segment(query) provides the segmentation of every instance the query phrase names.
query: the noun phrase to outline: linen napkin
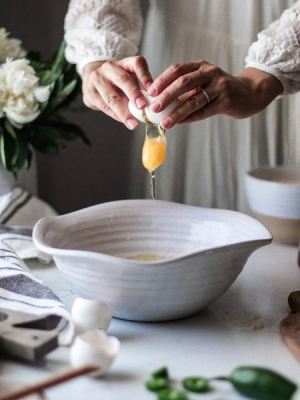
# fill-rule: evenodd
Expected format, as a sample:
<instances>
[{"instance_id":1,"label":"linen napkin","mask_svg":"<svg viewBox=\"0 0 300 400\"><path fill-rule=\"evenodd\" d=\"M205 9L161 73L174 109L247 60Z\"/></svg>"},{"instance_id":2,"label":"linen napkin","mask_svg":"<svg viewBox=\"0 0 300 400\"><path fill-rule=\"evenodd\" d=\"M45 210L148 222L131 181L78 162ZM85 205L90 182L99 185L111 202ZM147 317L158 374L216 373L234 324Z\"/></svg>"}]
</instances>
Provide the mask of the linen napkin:
<instances>
[{"instance_id":1,"label":"linen napkin","mask_svg":"<svg viewBox=\"0 0 300 400\"><path fill-rule=\"evenodd\" d=\"M39 219L46 216L52 216L56 215L55 211L47 204L36 197L30 195L24 190L18 188L9 193L0 197L0 306L7 309L29 313L44 318L50 318L54 315L60 317L59 323L52 329L59 333L59 345L70 345L74 335L74 329L70 314L59 299L50 288L32 274L21 258L33 258L38 257L41 261L49 262L50 258L46 255L40 252L35 246L32 239L32 228ZM14 225L14 224L23 226L8 226L4 224Z\"/></svg>"},{"instance_id":2,"label":"linen napkin","mask_svg":"<svg viewBox=\"0 0 300 400\"><path fill-rule=\"evenodd\" d=\"M38 220L44 217L51 217L57 215L53 208L48 205L47 203L36 197L31 195L26 191L20 188L15 188L14 190L0 197L0 229L1 241L13 248L22 259L31 258L38 258L43 262L47 263L51 261L51 257L39 251L35 246L32 239L32 229Z\"/></svg>"}]
</instances>

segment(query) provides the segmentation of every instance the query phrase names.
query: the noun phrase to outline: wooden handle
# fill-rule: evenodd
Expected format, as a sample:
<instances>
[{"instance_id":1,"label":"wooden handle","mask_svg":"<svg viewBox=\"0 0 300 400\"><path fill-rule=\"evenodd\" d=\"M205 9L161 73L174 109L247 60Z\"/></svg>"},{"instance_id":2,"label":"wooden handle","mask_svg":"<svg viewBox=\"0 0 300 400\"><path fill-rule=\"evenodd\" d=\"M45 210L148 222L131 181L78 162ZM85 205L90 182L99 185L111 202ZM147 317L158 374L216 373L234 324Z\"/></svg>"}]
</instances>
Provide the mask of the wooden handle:
<instances>
[{"instance_id":1,"label":"wooden handle","mask_svg":"<svg viewBox=\"0 0 300 400\"><path fill-rule=\"evenodd\" d=\"M18 389L6 394L0 395L0 400L16 400L34 393L41 392L46 389L59 384L63 383L67 381L99 370L99 367L91 366L87 366L76 369L73 369L42 381L36 384L25 386L22 388Z\"/></svg>"}]
</instances>

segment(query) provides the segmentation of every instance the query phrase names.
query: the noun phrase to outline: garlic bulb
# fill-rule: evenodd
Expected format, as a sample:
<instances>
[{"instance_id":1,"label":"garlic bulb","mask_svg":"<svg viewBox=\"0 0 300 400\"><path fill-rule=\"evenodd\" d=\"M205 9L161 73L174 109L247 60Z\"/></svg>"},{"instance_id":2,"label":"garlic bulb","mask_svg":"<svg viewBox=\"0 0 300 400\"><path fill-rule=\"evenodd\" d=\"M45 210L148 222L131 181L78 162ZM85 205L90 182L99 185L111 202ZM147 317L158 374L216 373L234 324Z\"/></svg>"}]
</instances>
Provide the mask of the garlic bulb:
<instances>
[{"instance_id":1,"label":"garlic bulb","mask_svg":"<svg viewBox=\"0 0 300 400\"><path fill-rule=\"evenodd\" d=\"M146 116L150 122L154 123L155 124L160 124L162 120L170 114L174 109L178 107L179 103L177 99L173 101L163 110L161 112L155 113L151 111L150 106L155 100L156 98L148 95L143 89L142 92L148 102L148 106L146 106L145 110L144 108ZM140 121L145 123L145 121L143 115L143 111L137 108L130 102L129 101L128 106L130 112L134 117Z\"/></svg>"}]
</instances>

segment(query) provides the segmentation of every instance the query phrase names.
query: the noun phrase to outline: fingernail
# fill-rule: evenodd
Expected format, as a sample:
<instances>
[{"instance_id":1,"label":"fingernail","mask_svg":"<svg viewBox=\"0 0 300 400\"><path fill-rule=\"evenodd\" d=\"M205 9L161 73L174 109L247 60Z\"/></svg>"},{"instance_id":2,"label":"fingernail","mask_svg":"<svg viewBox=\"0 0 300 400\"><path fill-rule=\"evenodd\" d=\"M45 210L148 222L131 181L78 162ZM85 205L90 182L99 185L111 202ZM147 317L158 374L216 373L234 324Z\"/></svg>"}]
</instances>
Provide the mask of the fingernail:
<instances>
[{"instance_id":1,"label":"fingernail","mask_svg":"<svg viewBox=\"0 0 300 400\"><path fill-rule=\"evenodd\" d=\"M133 129L137 127L138 123L136 120L130 118L128 119L127 119L126 123L128 128L132 130Z\"/></svg>"},{"instance_id":2,"label":"fingernail","mask_svg":"<svg viewBox=\"0 0 300 400\"><path fill-rule=\"evenodd\" d=\"M151 96L155 96L157 93L157 88L155 86L151 86L148 90L148 94Z\"/></svg>"},{"instance_id":3,"label":"fingernail","mask_svg":"<svg viewBox=\"0 0 300 400\"><path fill-rule=\"evenodd\" d=\"M152 82L147 82L145 85L146 90L148 91L148 90L152 84Z\"/></svg>"},{"instance_id":4,"label":"fingernail","mask_svg":"<svg viewBox=\"0 0 300 400\"><path fill-rule=\"evenodd\" d=\"M144 107L147 103L145 99L141 97L137 97L135 101L137 106L139 109Z\"/></svg>"},{"instance_id":5,"label":"fingernail","mask_svg":"<svg viewBox=\"0 0 300 400\"><path fill-rule=\"evenodd\" d=\"M161 123L162 127L165 129L169 128L172 124L172 121L170 117L166 117L168 118L163 119Z\"/></svg>"},{"instance_id":6,"label":"fingernail","mask_svg":"<svg viewBox=\"0 0 300 400\"><path fill-rule=\"evenodd\" d=\"M150 107L150 109L154 112L158 112L161 108L162 106L160 101L155 101Z\"/></svg>"}]
</instances>

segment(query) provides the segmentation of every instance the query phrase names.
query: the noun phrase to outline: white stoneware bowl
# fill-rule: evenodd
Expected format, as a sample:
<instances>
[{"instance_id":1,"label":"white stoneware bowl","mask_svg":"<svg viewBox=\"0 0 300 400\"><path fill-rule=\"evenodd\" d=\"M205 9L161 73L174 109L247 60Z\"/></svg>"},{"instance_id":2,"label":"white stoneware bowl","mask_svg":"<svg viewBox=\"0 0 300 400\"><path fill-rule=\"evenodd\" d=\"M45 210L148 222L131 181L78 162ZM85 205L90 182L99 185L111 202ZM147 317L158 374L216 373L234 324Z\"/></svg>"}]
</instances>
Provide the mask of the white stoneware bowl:
<instances>
[{"instance_id":1,"label":"white stoneware bowl","mask_svg":"<svg viewBox=\"0 0 300 400\"><path fill-rule=\"evenodd\" d=\"M300 221L300 167L292 166L282 166L278 167L261 167L247 173L246 178L246 194L249 207L254 217L264 224L270 230L276 241L294 245L298 245L299 241Z\"/></svg>"},{"instance_id":2,"label":"white stoneware bowl","mask_svg":"<svg viewBox=\"0 0 300 400\"><path fill-rule=\"evenodd\" d=\"M170 320L189 316L201 310L222 295L235 280L253 251L271 242L272 238L270 233L261 223L249 216L233 211L202 208L157 200L126 200L102 204L91 207L65 215L40 220L34 228L33 236L36 246L42 251L52 255L61 273L67 278L78 295L85 298L97 298L105 301L113 308L115 317L138 321L153 321ZM142 254L148 254L167 258L149 262L121 258L136 256Z\"/></svg>"}]
</instances>

